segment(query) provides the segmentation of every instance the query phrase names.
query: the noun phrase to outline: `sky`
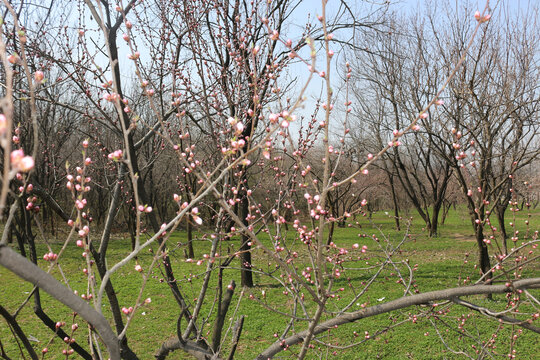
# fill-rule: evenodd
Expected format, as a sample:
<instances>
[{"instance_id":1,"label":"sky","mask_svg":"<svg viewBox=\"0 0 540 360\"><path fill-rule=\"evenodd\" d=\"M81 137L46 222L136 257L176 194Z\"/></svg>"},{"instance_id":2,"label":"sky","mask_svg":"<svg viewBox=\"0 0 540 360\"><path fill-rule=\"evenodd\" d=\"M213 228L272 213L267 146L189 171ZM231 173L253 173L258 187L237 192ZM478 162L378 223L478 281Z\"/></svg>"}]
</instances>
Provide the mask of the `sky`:
<instances>
[{"instance_id":1,"label":"sky","mask_svg":"<svg viewBox=\"0 0 540 360\"><path fill-rule=\"evenodd\" d=\"M309 19L318 23L316 16L322 14L322 0L302 0L299 6L294 13L289 26L283 33L283 37L293 39L293 43L300 39L304 26ZM484 9L487 0L387 0L390 5L390 9L398 13L411 14L422 10L430 4L439 6L443 3L453 6L472 3L472 11ZM321 77L315 76L310 85L304 109L299 111L299 115L310 116L315 106L316 99L324 92L323 83ZM337 90L340 84L340 80L336 70L342 71L343 63L343 55L339 53L340 47L336 44L331 45L336 54L332 60L334 65L332 75L333 85ZM540 0L506 0L502 3L511 11L519 11L526 12L531 3L540 4ZM303 85L309 74L306 64L298 64L290 66L290 76L298 78L299 86ZM354 10L361 14L366 12L365 3L385 3L385 0L347 0L348 5ZM341 0L328 0L327 11L330 17L336 12ZM127 49L121 48L120 62L124 65L130 65L131 61L127 59ZM492 7L498 6L501 0L489 0ZM341 94L336 91L337 102L342 103ZM324 61L322 54L318 61L318 66L322 66ZM27 0L36 7L40 0ZM309 58L309 52L304 51L305 58ZM119 40L119 45L123 45L124 41ZM472 12L470 21L474 21ZM86 23L92 24L92 20ZM105 59L103 59L105 67Z\"/></svg>"},{"instance_id":2,"label":"sky","mask_svg":"<svg viewBox=\"0 0 540 360\"><path fill-rule=\"evenodd\" d=\"M527 13L532 5L540 5L540 0L437 0L389 0L390 6L390 10L399 13L406 15L412 15L418 12L423 12L427 6L436 6L440 8L448 7L453 8L457 6L462 7L469 3L471 14L471 21L475 23L474 14L475 10L484 11L488 2L492 9L488 12L499 10L513 12L518 11L523 13ZM293 26L289 27L287 36L295 40L295 35L300 38L303 27L309 19L313 19L322 13L322 7L321 0L303 0L293 15ZM320 78L315 77L310 84L307 101L305 103L304 109L299 114L309 117L315 104L315 99L319 97L321 93L324 93L323 82ZM343 63L343 57L338 48L335 48L336 54L332 60L334 64L332 78L337 89L339 81L336 70L342 71ZM308 77L309 72L304 64L291 65L290 71L299 79L299 84L303 84ZM366 12L365 8L361 8L368 2L375 3L385 3L385 0L368 0L364 1L356 0L349 0L348 3L351 8L361 14ZM335 13L341 2L340 0L328 0L327 11L329 18ZM322 65L323 61L322 54L317 63ZM340 103L344 102L338 97L343 96L338 93L336 97Z\"/></svg>"}]
</instances>

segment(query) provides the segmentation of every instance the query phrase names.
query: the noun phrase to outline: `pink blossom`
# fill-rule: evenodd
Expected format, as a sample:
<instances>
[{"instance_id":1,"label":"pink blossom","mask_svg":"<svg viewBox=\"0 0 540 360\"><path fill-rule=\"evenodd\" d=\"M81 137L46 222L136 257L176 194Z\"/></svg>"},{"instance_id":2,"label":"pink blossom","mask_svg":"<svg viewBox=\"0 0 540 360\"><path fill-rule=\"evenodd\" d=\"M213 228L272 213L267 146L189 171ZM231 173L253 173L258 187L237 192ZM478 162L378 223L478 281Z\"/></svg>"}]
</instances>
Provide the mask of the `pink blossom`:
<instances>
[{"instance_id":1,"label":"pink blossom","mask_svg":"<svg viewBox=\"0 0 540 360\"><path fill-rule=\"evenodd\" d=\"M137 51L136 52L132 54L128 54L128 58L132 60L136 60L140 57L140 53Z\"/></svg>"},{"instance_id":2,"label":"pink blossom","mask_svg":"<svg viewBox=\"0 0 540 360\"><path fill-rule=\"evenodd\" d=\"M115 161L119 161L123 156L123 151L121 150L116 150L112 153L108 154L108 158L111 160Z\"/></svg>"},{"instance_id":3,"label":"pink blossom","mask_svg":"<svg viewBox=\"0 0 540 360\"><path fill-rule=\"evenodd\" d=\"M37 82L42 82L44 78L44 73L41 71L37 71L34 73L34 77L36 81Z\"/></svg>"},{"instance_id":4,"label":"pink blossom","mask_svg":"<svg viewBox=\"0 0 540 360\"><path fill-rule=\"evenodd\" d=\"M133 311L133 307L125 308L127 307L122 307L122 309L121 309L124 314L127 315L131 314Z\"/></svg>"},{"instance_id":5,"label":"pink blossom","mask_svg":"<svg viewBox=\"0 0 540 360\"><path fill-rule=\"evenodd\" d=\"M279 118L279 114L275 114L273 113L269 115L269 119L271 123L275 123L277 122Z\"/></svg>"},{"instance_id":6,"label":"pink blossom","mask_svg":"<svg viewBox=\"0 0 540 360\"><path fill-rule=\"evenodd\" d=\"M10 157L13 169L19 172L27 172L31 170L35 165L34 160L31 156L25 156L22 148L11 152Z\"/></svg>"},{"instance_id":7,"label":"pink blossom","mask_svg":"<svg viewBox=\"0 0 540 360\"><path fill-rule=\"evenodd\" d=\"M0 134L5 134L8 128L8 124L7 119L4 114L0 114Z\"/></svg>"},{"instance_id":8,"label":"pink blossom","mask_svg":"<svg viewBox=\"0 0 540 360\"><path fill-rule=\"evenodd\" d=\"M270 35L270 39L275 41L276 40L279 38L279 34L277 30L273 30Z\"/></svg>"},{"instance_id":9,"label":"pink blossom","mask_svg":"<svg viewBox=\"0 0 540 360\"><path fill-rule=\"evenodd\" d=\"M10 62L12 64L16 64L18 62L19 58L17 54L12 54L7 57L8 62Z\"/></svg>"}]
</instances>

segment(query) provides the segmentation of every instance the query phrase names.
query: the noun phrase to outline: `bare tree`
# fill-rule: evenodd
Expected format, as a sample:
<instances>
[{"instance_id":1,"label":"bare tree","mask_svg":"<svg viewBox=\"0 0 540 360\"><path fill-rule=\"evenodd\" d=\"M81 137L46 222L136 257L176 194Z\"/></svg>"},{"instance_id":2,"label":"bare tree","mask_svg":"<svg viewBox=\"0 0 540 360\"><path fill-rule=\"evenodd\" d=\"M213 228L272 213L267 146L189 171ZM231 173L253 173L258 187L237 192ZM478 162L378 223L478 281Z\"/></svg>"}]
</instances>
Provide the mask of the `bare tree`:
<instances>
[{"instance_id":1,"label":"bare tree","mask_svg":"<svg viewBox=\"0 0 540 360\"><path fill-rule=\"evenodd\" d=\"M148 354L135 354L128 345L127 332L149 299L144 300L144 290L154 271L161 271L178 307L176 333L156 348L155 357L162 360L178 348L198 359L234 358L246 318L237 312L241 301L253 301L272 313L288 319L280 334L256 358L268 359L287 349L300 359L315 351L315 342L330 348L336 346L320 335L348 323L411 306L424 305L426 317L444 300L535 332L540 332L531 322L539 316L533 309L538 300L526 290L540 287L540 278L520 278L523 269L516 269L514 260L537 248L537 234L525 239L524 244L497 258L495 286L475 285L415 294L413 269L406 258L400 259L402 247L411 239L407 230L401 237L367 235L360 227L357 234L369 243L328 242L326 230L342 218L333 214L332 200L351 190L372 163L385 154L429 112L454 72L404 129L393 134L391 145L386 145L360 166L351 166L344 150L351 115L338 116L333 85L334 40L324 0L320 21L320 52L314 39L305 34L296 45L284 38L282 26L290 4L285 1L224 4L218 1L156 2L147 7L135 1L115 6L105 1L96 3L88 0L79 4L90 13L97 27L79 26L77 40L86 61L69 58L69 45L53 65L75 76L72 87L84 95L84 105L49 101L54 107L72 108L109 131L96 131L73 147L73 163L66 167L64 190L68 200L60 205L47 191L35 191L68 225L69 232L57 253L49 246L43 257L46 269L37 266L36 246L26 259L23 245L19 254L6 242L17 213L24 219L26 242L35 244L34 233L44 236L35 199L28 194L35 190L28 174L34 170L38 141L29 142L27 132L21 142L13 141L15 95L29 89L29 112L34 136L40 137L35 96L43 84L44 72L30 70L23 45L16 57L4 40L14 33L5 30L0 39L0 56L5 77L5 92L1 100L0 144L4 152L1 207L11 204L0 244L0 265L35 287L20 309L42 289L85 321L88 332L85 344L72 342L79 325L75 322L64 338L63 357L77 352L83 358L135 359ZM185 295L173 271L171 235L186 220L199 227L210 250L199 258L185 260L200 265L200 279L193 302ZM161 211L167 218L161 226L151 202L156 170L171 171L167 176L184 184L183 194L168 194L175 212ZM319 117L314 115L302 135L295 139L291 130L305 101L307 87L314 76L321 77L325 87ZM238 257L244 274L257 273L277 285L282 294L272 299L249 288L250 282L243 274L243 292L235 299L236 283L223 284L224 272L237 270L233 263ZM134 230L132 248L119 260L106 254L122 203ZM61 275L61 282L49 273L61 268L68 245L81 248L80 266L84 266L85 292L78 295L71 288L72 279ZM102 176L110 192L106 201L108 208L102 229L91 222L89 196L97 184L88 175L97 167L103 167ZM120 304L111 278L128 265L141 275L140 290L128 307ZM308 78L296 96L289 96L276 80L293 58L307 66ZM394 277L403 296L381 304L367 304L366 295L374 283L387 275ZM0 314L13 330L13 336L23 344L17 354L38 358L17 318L19 313L0 307ZM507 310L498 313L463 297L497 293L509 294ZM276 195L264 204L256 200L266 197L258 169L272 169ZM26 33L20 29L16 12L7 1L4 28L15 27L19 44L27 43ZM148 68L137 47L153 38ZM119 57L121 40L129 47L129 62L126 66ZM88 35L95 30L103 42L91 51ZM268 265L253 266L247 255L254 253L264 258ZM477 15L475 33L490 19L486 12ZM314 159L306 155L321 141L323 152ZM153 257L146 263L139 263L139 255L150 248ZM136 97L124 80L130 76L137 85ZM343 142L330 136L335 128L343 129ZM13 81L15 71L25 72L24 82ZM378 333L415 319L410 316ZM64 324L52 321L56 337ZM355 282L356 273L368 277L368 282ZM349 83L345 83L345 104L349 106ZM92 151L102 152L100 161L91 158ZM352 67L346 66L345 78L351 78ZM103 308L107 297L111 319ZM227 240L242 238L240 247ZM349 348L363 343L354 341L343 345ZM299 49L305 45L308 55L303 57ZM20 148L20 144L32 144L32 150ZM190 175L180 180L175 171ZM101 50L105 66L98 65ZM174 153L175 166L167 167ZM358 212L368 204L363 198ZM0 341L0 355L7 356ZM162 27L154 24L156 13ZM147 222L153 231L144 231ZM463 55L454 70L465 60Z\"/></svg>"}]
</instances>

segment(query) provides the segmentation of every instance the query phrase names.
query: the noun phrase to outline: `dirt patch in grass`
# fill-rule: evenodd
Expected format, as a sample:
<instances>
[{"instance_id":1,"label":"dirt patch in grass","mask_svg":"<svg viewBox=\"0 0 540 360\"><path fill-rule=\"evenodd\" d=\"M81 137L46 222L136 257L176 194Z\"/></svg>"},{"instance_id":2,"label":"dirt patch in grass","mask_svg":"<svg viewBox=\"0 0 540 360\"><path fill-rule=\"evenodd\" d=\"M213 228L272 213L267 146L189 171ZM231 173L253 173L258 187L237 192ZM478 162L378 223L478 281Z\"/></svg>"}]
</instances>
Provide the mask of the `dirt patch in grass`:
<instances>
[{"instance_id":1,"label":"dirt patch in grass","mask_svg":"<svg viewBox=\"0 0 540 360\"><path fill-rule=\"evenodd\" d=\"M476 240L473 234L469 235L470 234L454 234L453 233L452 238L459 241L468 242L475 242Z\"/></svg>"}]
</instances>

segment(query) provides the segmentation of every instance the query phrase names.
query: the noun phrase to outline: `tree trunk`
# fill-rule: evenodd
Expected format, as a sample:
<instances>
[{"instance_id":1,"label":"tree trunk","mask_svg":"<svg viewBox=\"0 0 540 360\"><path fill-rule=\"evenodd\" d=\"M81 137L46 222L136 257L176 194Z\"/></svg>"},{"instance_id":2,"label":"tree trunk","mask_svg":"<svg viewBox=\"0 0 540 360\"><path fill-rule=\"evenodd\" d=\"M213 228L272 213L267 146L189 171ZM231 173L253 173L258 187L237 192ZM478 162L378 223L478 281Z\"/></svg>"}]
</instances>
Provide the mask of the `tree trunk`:
<instances>
[{"instance_id":1,"label":"tree trunk","mask_svg":"<svg viewBox=\"0 0 540 360\"><path fill-rule=\"evenodd\" d=\"M194 258L193 239L193 227L189 217L185 216L186 220L187 242L187 257L192 259Z\"/></svg>"},{"instance_id":2,"label":"tree trunk","mask_svg":"<svg viewBox=\"0 0 540 360\"><path fill-rule=\"evenodd\" d=\"M432 215L431 219L429 236L432 237L437 237L438 235L438 220L441 208L442 202L438 202L433 205Z\"/></svg>"},{"instance_id":3,"label":"tree trunk","mask_svg":"<svg viewBox=\"0 0 540 360\"><path fill-rule=\"evenodd\" d=\"M503 246L503 250L505 254L508 254L507 243L508 236L505 225L505 216L506 206L504 205L496 205L495 210L499 226L499 229Z\"/></svg>"},{"instance_id":4,"label":"tree trunk","mask_svg":"<svg viewBox=\"0 0 540 360\"><path fill-rule=\"evenodd\" d=\"M479 262L480 268L482 275L485 275L485 284L491 284L491 279L492 277L490 261L487 245L484 241L483 229L481 225L475 224L475 236L479 251L478 253L479 257ZM485 298L491 299L492 298L491 294L487 294Z\"/></svg>"},{"instance_id":5,"label":"tree trunk","mask_svg":"<svg viewBox=\"0 0 540 360\"><path fill-rule=\"evenodd\" d=\"M392 194L392 198L394 207L394 215L396 227L396 231L400 231L399 209L398 204L397 195L395 190L395 186L392 175L391 174L387 172L388 179L390 184Z\"/></svg>"},{"instance_id":6,"label":"tree trunk","mask_svg":"<svg viewBox=\"0 0 540 360\"><path fill-rule=\"evenodd\" d=\"M330 224L328 236L327 245L330 245L333 239L333 235L335 226L335 221L332 221Z\"/></svg>"}]
</instances>

